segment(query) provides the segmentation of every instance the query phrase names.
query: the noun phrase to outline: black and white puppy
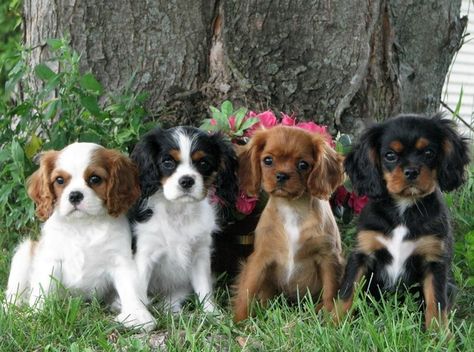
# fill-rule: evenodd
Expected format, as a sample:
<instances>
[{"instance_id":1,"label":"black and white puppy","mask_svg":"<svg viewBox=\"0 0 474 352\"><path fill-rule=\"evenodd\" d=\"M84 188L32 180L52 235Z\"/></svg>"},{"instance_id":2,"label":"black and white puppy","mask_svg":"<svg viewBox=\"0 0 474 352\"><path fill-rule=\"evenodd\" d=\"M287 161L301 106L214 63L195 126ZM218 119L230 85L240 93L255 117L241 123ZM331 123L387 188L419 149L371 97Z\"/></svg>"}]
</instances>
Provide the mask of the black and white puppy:
<instances>
[{"instance_id":1,"label":"black and white puppy","mask_svg":"<svg viewBox=\"0 0 474 352\"><path fill-rule=\"evenodd\" d=\"M212 241L211 234L218 229L218 209L234 205L237 191L237 180L236 176L237 158L231 145L221 134L208 134L196 128L184 126L165 129L157 128L146 134L134 148L131 157L138 165L142 195L134 210L130 214L136 239L136 249L135 258L139 271L140 281L147 287L149 295L159 295L165 298L167 303L173 312L180 311L183 300L194 290L203 305L205 311L213 311L211 266L210 268Z\"/></svg>"},{"instance_id":2,"label":"black and white puppy","mask_svg":"<svg viewBox=\"0 0 474 352\"><path fill-rule=\"evenodd\" d=\"M428 328L434 319L446 325L452 279L451 268L453 238L449 222L449 215L443 200L442 191L451 191L461 186L466 176L466 166L469 161L467 141L456 132L455 123L439 114L432 117L413 115L402 115L367 129L362 135L359 142L345 160L346 171L358 193L368 195L370 200L359 216L357 246L349 257L341 288L338 312L341 316L351 307L354 290L354 284L366 276L369 291L376 296L382 291L393 291L401 286L410 287L418 283L425 305L425 323Z\"/></svg>"}]
</instances>

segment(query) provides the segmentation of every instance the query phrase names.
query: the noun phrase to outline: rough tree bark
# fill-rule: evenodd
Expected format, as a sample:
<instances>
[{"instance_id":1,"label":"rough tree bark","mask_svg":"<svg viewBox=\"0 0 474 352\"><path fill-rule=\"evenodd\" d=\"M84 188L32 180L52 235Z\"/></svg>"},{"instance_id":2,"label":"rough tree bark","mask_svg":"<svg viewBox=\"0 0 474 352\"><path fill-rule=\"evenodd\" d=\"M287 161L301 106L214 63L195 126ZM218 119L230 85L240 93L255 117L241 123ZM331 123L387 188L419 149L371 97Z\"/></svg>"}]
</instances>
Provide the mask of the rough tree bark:
<instances>
[{"instance_id":1,"label":"rough tree bark","mask_svg":"<svg viewBox=\"0 0 474 352\"><path fill-rule=\"evenodd\" d=\"M36 48L30 58L32 65L48 57L44 44L46 39L69 34L73 48L82 53L83 70L92 70L108 90L118 89L136 72L136 88L150 92L149 109L166 123L198 123L206 113L206 107L227 98L255 109L273 108L329 125L332 131L354 132L367 119L380 120L400 112L430 112L438 109L443 82L453 55L459 46L466 20L459 18L461 0L226 0L114 0L24 0L25 45Z\"/></svg>"}]
</instances>

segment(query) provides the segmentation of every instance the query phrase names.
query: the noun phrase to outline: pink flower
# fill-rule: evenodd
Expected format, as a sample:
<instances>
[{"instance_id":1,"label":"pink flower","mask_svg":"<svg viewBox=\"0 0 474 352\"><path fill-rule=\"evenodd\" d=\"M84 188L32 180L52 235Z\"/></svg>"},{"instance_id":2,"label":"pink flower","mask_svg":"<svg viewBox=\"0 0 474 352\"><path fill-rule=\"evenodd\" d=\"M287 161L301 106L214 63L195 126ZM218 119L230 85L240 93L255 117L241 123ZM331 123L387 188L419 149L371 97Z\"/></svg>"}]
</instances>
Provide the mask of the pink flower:
<instances>
[{"instance_id":1,"label":"pink flower","mask_svg":"<svg viewBox=\"0 0 474 352\"><path fill-rule=\"evenodd\" d=\"M334 196L334 200L335 204L340 206L345 204L349 193L344 186L339 186L336 191Z\"/></svg>"},{"instance_id":2,"label":"pink flower","mask_svg":"<svg viewBox=\"0 0 474 352\"><path fill-rule=\"evenodd\" d=\"M230 116L228 120L230 127L231 130L235 130L235 126L236 120L235 116Z\"/></svg>"},{"instance_id":3,"label":"pink flower","mask_svg":"<svg viewBox=\"0 0 474 352\"><path fill-rule=\"evenodd\" d=\"M360 214L360 213L367 203L368 201L368 197L366 196L358 196L353 192L351 192L351 195L348 202L349 206L353 209L356 214Z\"/></svg>"},{"instance_id":4,"label":"pink flower","mask_svg":"<svg viewBox=\"0 0 474 352\"><path fill-rule=\"evenodd\" d=\"M330 135L327 130L327 126L319 125L311 121L307 121L309 122L301 122L297 124L296 123L296 127L301 128L313 133L317 133L321 134L325 136L329 144L333 147L335 147L335 143Z\"/></svg>"},{"instance_id":5,"label":"pink flower","mask_svg":"<svg viewBox=\"0 0 474 352\"><path fill-rule=\"evenodd\" d=\"M348 206L353 209L356 214L360 214L360 213L367 203L369 198L366 196L359 196L353 192L348 192L344 186L340 186L336 191L334 197L334 204L341 206Z\"/></svg>"},{"instance_id":6,"label":"pink flower","mask_svg":"<svg viewBox=\"0 0 474 352\"><path fill-rule=\"evenodd\" d=\"M218 124L217 123L215 119L210 119L210 125L214 126Z\"/></svg>"},{"instance_id":7,"label":"pink flower","mask_svg":"<svg viewBox=\"0 0 474 352\"><path fill-rule=\"evenodd\" d=\"M248 196L241 190L237 199L236 205L236 209L241 213L247 215L251 213L254 209L259 198L255 197L250 197Z\"/></svg>"},{"instance_id":8,"label":"pink flower","mask_svg":"<svg viewBox=\"0 0 474 352\"><path fill-rule=\"evenodd\" d=\"M275 126L278 122L276 117L272 111L271 110L267 110L267 111L261 113L257 115L257 117L260 121L260 126L267 128Z\"/></svg>"},{"instance_id":9,"label":"pink flower","mask_svg":"<svg viewBox=\"0 0 474 352\"><path fill-rule=\"evenodd\" d=\"M296 119L284 113L281 113L282 118L281 121L281 125L288 126L294 126L296 123Z\"/></svg>"},{"instance_id":10,"label":"pink flower","mask_svg":"<svg viewBox=\"0 0 474 352\"><path fill-rule=\"evenodd\" d=\"M269 128L275 126L278 122L276 117L272 111L268 110L257 115L255 112L251 111L248 114L246 118L256 118L260 121L256 123L245 132L245 136L252 136L255 131L263 127L264 128Z\"/></svg>"},{"instance_id":11,"label":"pink flower","mask_svg":"<svg viewBox=\"0 0 474 352\"><path fill-rule=\"evenodd\" d=\"M298 127L314 133L326 134L327 132L326 126L321 126L316 124L316 123L310 121L308 122L300 122L297 124L295 125Z\"/></svg>"}]
</instances>

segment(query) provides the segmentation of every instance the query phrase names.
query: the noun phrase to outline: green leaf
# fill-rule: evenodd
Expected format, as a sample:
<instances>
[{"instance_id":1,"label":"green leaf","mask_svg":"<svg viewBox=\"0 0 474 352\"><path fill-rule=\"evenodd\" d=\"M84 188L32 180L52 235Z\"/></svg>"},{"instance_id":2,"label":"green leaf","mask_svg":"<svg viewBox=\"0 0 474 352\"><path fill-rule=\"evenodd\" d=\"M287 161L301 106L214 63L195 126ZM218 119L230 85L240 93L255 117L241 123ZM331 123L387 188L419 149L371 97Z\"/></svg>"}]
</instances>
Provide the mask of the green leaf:
<instances>
[{"instance_id":1,"label":"green leaf","mask_svg":"<svg viewBox=\"0 0 474 352\"><path fill-rule=\"evenodd\" d=\"M28 142L25 147L25 153L27 157L27 158L31 159L33 156L37 154L41 147L43 142L42 141L36 134L33 134Z\"/></svg>"},{"instance_id":2,"label":"green leaf","mask_svg":"<svg viewBox=\"0 0 474 352\"><path fill-rule=\"evenodd\" d=\"M10 157L10 152L4 149L2 150L0 150L0 163L2 163L9 159Z\"/></svg>"},{"instance_id":3,"label":"green leaf","mask_svg":"<svg viewBox=\"0 0 474 352\"><path fill-rule=\"evenodd\" d=\"M40 97L47 97L51 91L57 87L61 82L62 73L61 75L61 73L56 75L52 79L48 81L46 85L43 89L40 94Z\"/></svg>"},{"instance_id":4,"label":"green leaf","mask_svg":"<svg viewBox=\"0 0 474 352\"><path fill-rule=\"evenodd\" d=\"M93 130L89 131L80 135L79 138L80 141L83 142L96 143L100 143L101 141L101 136L95 131L91 131Z\"/></svg>"},{"instance_id":5,"label":"green leaf","mask_svg":"<svg viewBox=\"0 0 474 352\"><path fill-rule=\"evenodd\" d=\"M210 106L211 113L212 119L213 117L216 121L222 118L223 115L220 110L213 106Z\"/></svg>"},{"instance_id":6,"label":"green leaf","mask_svg":"<svg viewBox=\"0 0 474 352\"><path fill-rule=\"evenodd\" d=\"M250 118L246 120L245 120L240 129L245 131L246 130L251 127L255 124L259 122L259 119L257 118Z\"/></svg>"},{"instance_id":7,"label":"green leaf","mask_svg":"<svg viewBox=\"0 0 474 352\"><path fill-rule=\"evenodd\" d=\"M233 111L233 106L231 102L227 100L223 102L221 106L221 111L223 115L227 118L228 118L232 115Z\"/></svg>"},{"instance_id":8,"label":"green leaf","mask_svg":"<svg viewBox=\"0 0 474 352\"><path fill-rule=\"evenodd\" d=\"M215 123L214 125L210 123L210 119L206 119L201 125L199 128L207 132L214 132L219 131L219 129L217 125Z\"/></svg>"},{"instance_id":9,"label":"green leaf","mask_svg":"<svg viewBox=\"0 0 474 352\"><path fill-rule=\"evenodd\" d=\"M243 107L240 107L234 114L236 120L235 121L235 128L236 130L240 130L242 123L247 113L247 109Z\"/></svg>"},{"instance_id":10,"label":"green leaf","mask_svg":"<svg viewBox=\"0 0 474 352\"><path fill-rule=\"evenodd\" d=\"M96 80L93 74L89 73L88 73L81 77L80 82L80 86L85 89L89 91L93 92L97 94L102 94L103 90L103 88L101 84Z\"/></svg>"},{"instance_id":11,"label":"green leaf","mask_svg":"<svg viewBox=\"0 0 474 352\"><path fill-rule=\"evenodd\" d=\"M455 117L459 116L460 110L462 105L463 93L463 86L461 86L461 89L459 97L453 114Z\"/></svg>"},{"instance_id":12,"label":"green leaf","mask_svg":"<svg viewBox=\"0 0 474 352\"><path fill-rule=\"evenodd\" d=\"M100 116L100 109L98 105L97 98L93 96L87 95L82 95L80 99L81 105L89 111L92 115L96 116Z\"/></svg>"},{"instance_id":13,"label":"green leaf","mask_svg":"<svg viewBox=\"0 0 474 352\"><path fill-rule=\"evenodd\" d=\"M352 141L349 135L345 134L342 134L338 139L336 143L336 151L344 155L347 155L350 151L352 147Z\"/></svg>"},{"instance_id":14,"label":"green leaf","mask_svg":"<svg viewBox=\"0 0 474 352\"><path fill-rule=\"evenodd\" d=\"M25 70L25 66L23 61L21 60L20 60L9 73L8 77L8 81L5 84L5 96L7 96L12 92L13 92L16 87L18 83L22 78L24 74Z\"/></svg>"},{"instance_id":15,"label":"green leaf","mask_svg":"<svg viewBox=\"0 0 474 352\"><path fill-rule=\"evenodd\" d=\"M47 43L53 50L57 50L61 48L63 45L63 41L59 39L49 39L48 38Z\"/></svg>"},{"instance_id":16,"label":"green leaf","mask_svg":"<svg viewBox=\"0 0 474 352\"><path fill-rule=\"evenodd\" d=\"M48 108L44 116L44 117L46 120L50 120L54 118L55 117L59 107L60 107L60 101L56 99L55 99L51 101L50 102Z\"/></svg>"},{"instance_id":17,"label":"green leaf","mask_svg":"<svg viewBox=\"0 0 474 352\"><path fill-rule=\"evenodd\" d=\"M20 145L17 141L13 141L11 145L11 147L12 157L14 162L22 165L24 162L24 154L23 150Z\"/></svg>"},{"instance_id":18,"label":"green leaf","mask_svg":"<svg viewBox=\"0 0 474 352\"><path fill-rule=\"evenodd\" d=\"M46 64L42 63L36 66L34 70L37 77L46 82L56 77L56 73L49 68Z\"/></svg>"},{"instance_id":19,"label":"green leaf","mask_svg":"<svg viewBox=\"0 0 474 352\"><path fill-rule=\"evenodd\" d=\"M349 192L352 192L353 190L352 184L349 178L346 178L346 179L343 184L344 188Z\"/></svg>"}]
</instances>

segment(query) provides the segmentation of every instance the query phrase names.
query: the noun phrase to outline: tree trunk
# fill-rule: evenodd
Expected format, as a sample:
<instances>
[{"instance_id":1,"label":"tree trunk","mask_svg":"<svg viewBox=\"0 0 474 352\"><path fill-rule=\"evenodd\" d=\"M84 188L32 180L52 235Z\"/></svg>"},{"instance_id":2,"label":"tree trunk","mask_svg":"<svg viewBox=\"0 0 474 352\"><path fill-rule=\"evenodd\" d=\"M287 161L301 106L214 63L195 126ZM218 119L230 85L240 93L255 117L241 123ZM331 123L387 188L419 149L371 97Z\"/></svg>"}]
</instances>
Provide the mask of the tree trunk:
<instances>
[{"instance_id":1,"label":"tree trunk","mask_svg":"<svg viewBox=\"0 0 474 352\"><path fill-rule=\"evenodd\" d=\"M380 120L401 112L431 112L438 109L443 82L453 55L460 44L465 21L459 18L461 0L272 0L155 0L61 0L24 0L26 46L36 47L29 58L33 65L47 58L46 39L69 34L73 48L82 54L82 68L93 72L108 90L116 90L125 84L135 72L136 76L135 89L149 91L148 109L164 123L198 124L207 114L207 106L227 99L256 110L271 108L328 125L332 132L339 131L353 133L368 119Z\"/></svg>"}]
</instances>

